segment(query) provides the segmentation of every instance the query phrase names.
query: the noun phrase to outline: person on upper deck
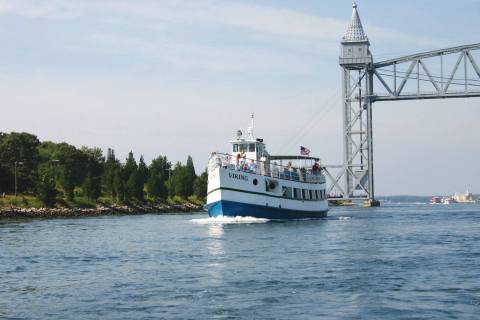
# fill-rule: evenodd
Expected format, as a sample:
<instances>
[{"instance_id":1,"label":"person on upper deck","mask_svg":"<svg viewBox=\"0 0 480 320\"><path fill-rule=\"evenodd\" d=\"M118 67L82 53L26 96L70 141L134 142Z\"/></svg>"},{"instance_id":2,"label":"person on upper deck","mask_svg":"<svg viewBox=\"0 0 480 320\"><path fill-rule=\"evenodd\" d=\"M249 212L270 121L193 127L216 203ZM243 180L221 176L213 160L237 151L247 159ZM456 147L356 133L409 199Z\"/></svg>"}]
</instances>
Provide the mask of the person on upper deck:
<instances>
[{"instance_id":1,"label":"person on upper deck","mask_svg":"<svg viewBox=\"0 0 480 320\"><path fill-rule=\"evenodd\" d=\"M315 162L312 168L312 174L319 174L321 170L321 167L319 163L317 162Z\"/></svg>"},{"instance_id":2,"label":"person on upper deck","mask_svg":"<svg viewBox=\"0 0 480 320\"><path fill-rule=\"evenodd\" d=\"M238 170L239 170L240 166L240 164L241 154L239 153L238 152L236 156L235 169Z\"/></svg>"},{"instance_id":3,"label":"person on upper deck","mask_svg":"<svg viewBox=\"0 0 480 320\"><path fill-rule=\"evenodd\" d=\"M224 168L228 168L230 166L231 162L231 158L229 153L227 152L224 157L223 162L223 166Z\"/></svg>"},{"instance_id":4,"label":"person on upper deck","mask_svg":"<svg viewBox=\"0 0 480 320\"><path fill-rule=\"evenodd\" d=\"M243 170L245 169L244 166L246 163L246 155L244 150L241 150L239 161L239 170Z\"/></svg>"}]
</instances>

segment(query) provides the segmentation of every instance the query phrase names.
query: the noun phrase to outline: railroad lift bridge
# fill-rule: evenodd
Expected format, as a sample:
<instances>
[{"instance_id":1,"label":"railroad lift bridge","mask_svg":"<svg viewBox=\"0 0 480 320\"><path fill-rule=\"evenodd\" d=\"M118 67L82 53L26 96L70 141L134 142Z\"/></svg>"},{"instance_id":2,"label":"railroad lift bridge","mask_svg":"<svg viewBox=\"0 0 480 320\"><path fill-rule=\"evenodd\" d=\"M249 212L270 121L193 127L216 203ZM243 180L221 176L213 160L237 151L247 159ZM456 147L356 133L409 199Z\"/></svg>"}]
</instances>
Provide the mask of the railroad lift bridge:
<instances>
[{"instance_id":1,"label":"railroad lift bridge","mask_svg":"<svg viewBox=\"0 0 480 320\"><path fill-rule=\"evenodd\" d=\"M364 200L365 206L376 206L380 203L375 199L373 152L372 107L375 102L430 99L480 97L480 69L474 57L480 52L480 43L449 48L409 55L375 63L370 50L370 43L361 23L356 4L354 2L352 17L341 43L341 51L339 61L342 71L343 148L343 165L325 165L324 170L327 180L327 192L330 200L338 199L349 201L357 199Z\"/></svg>"}]
</instances>

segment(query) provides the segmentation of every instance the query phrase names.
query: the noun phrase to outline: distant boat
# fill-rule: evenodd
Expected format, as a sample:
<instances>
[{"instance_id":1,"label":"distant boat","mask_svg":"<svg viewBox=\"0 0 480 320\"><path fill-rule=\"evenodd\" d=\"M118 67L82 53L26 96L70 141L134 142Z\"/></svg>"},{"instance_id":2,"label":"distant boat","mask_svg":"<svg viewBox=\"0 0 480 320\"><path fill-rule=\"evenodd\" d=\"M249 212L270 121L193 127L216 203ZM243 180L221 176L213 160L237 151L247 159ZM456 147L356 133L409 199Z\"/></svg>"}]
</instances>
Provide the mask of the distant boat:
<instances>
[{"instance_id":1,"label":"distant boat","mask_svg":"<svg viewBox=\"0 0 480 320\"><path fill-rule=\"evenodd\" d=\"M452 197L447 197L445 198L444 198L442 202L444 203L442 204L453 204L458 202Z\"/></svg>"},{"instance_id":2,"label":"distant boat","mask_svg":"<svg viewBox=\"0 0 480 320\"><path fill-rule=\"evenodd\" d=\"M461 194L456 192L452 197L456 202L461 203L475 203L475 201L472 193L467 191L465 194Z\"/></svg>"},{"instance_id":3,"label":"distant boat","mask_svg":"<svg viewBox=\"0 0 480 320\"><path fill-rule=\"evenodd\" d=\"M430 204L440 204L442 203L440 198L435 196L433 196L430 201Z\"/></svg>"}]
</instances>

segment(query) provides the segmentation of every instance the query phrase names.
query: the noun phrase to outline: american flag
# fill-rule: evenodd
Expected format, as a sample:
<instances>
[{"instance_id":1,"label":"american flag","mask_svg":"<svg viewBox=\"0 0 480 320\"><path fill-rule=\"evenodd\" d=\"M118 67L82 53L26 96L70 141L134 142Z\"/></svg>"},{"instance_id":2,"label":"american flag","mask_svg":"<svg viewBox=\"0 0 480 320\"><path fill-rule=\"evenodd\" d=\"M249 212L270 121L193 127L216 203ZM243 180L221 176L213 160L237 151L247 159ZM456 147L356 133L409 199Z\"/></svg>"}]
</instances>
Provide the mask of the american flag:
<instances>
[{"instance_id":1,"label":"american flag","mask_svg":"<svg viewBox=\"0 0 480 320\"><path fill-rule=\"evenodd\" d=\"M300 146L300 154L302 155L306 155L307 157L310 153L311 152L310 149L307 148L303 146Z\"/></svg>"}]
</instances>

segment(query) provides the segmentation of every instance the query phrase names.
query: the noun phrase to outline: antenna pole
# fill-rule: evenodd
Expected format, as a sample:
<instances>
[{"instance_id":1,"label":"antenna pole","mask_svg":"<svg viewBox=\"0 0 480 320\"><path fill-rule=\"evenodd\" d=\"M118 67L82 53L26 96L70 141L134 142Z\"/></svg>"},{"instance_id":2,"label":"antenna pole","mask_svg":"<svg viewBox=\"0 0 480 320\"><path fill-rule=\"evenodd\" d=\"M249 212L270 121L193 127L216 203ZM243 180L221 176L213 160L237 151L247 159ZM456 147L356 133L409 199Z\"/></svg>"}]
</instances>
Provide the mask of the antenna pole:
<instances>
[{"instance_id":1,"label":"antenna pole","mask_svg":"<svg viewBox=\"0 0 480 320\"><path fill-rule=\"evenodd\" d=\"M251 113L251 121L252 135L253 137L254 129L254 113Z\"/></svg>"}]
</instances>

